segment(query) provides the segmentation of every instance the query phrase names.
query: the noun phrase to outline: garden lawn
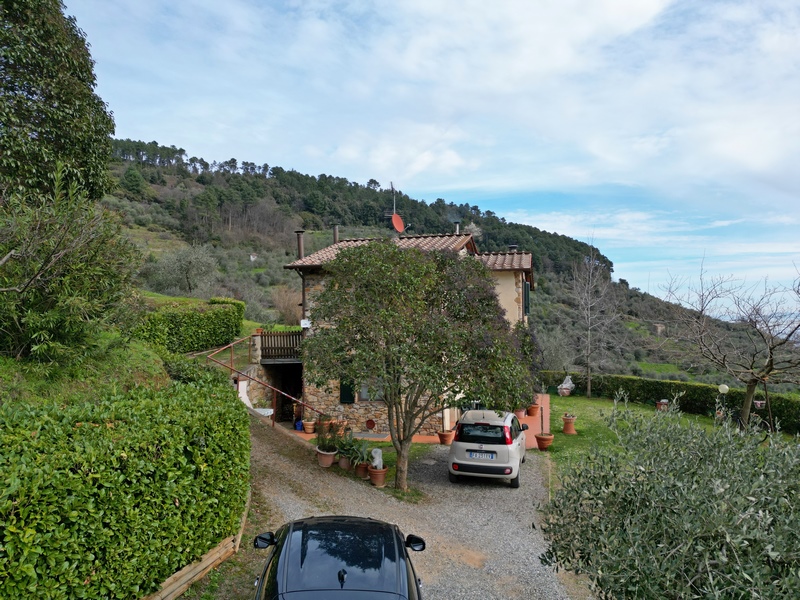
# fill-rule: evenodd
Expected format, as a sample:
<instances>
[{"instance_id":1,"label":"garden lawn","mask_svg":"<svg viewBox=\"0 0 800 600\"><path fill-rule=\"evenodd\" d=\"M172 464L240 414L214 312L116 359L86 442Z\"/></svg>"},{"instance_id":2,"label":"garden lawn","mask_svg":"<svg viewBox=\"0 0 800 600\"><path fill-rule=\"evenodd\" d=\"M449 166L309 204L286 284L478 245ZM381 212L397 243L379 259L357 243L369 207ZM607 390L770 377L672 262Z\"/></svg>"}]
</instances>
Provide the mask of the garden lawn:
<instances>
[{"instance_id":1,"label":"garden lawn","mask_svg":"<svg viewBox=\"0 0 800 600\"><path fill-rule=\"evenodd\" d=\"M554 434L554 441L548 450L557 466L562 468L572 461L579 461L599 446L616 443L616 437L606 424L606 419L615 406L613 400L604 398L588 398L581 396L563 396L551 395L550 431ZM563 423L561 418L566 411L578 417L575 423L577 435L564 435L562 431ZM711 418L686 414L682 416L682 422L694 421L709 429L714 425ZM654 406L629 402L628 407L631 411L643 414L653 414L655 410Z\"/></svg>"}]
</instances>

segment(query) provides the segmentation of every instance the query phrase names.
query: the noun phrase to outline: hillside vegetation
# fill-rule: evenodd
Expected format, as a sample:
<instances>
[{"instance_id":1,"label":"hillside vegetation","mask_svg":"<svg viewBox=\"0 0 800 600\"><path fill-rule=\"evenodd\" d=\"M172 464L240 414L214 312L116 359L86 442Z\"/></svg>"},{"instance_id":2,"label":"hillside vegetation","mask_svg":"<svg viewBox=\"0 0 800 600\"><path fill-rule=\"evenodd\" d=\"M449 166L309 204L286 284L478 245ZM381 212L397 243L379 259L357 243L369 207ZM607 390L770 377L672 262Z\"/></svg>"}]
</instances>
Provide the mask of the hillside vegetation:
<instances>
[{"instance_id":1,"label":"hillside vegetation","mask_svg":"<svg viewBox=\"0 0 800 600\"><path fill-rule=\"evenodd\" d=\"M142 249L147 259L137 278L140 288L162 294L199 297L226 296L246 302L246 318L261 323L292 323L299 319L299 277L282 267L296 258L296 230L304 228L306 254L333 243L333 226L338 224L341 238L393 236L388 220L394 204L410 228L408 234L434 234L455 232L455 223L474 235L480 251L506 251L510 245L532 253L536 286L531 320L543 352L543 367L553 370L581 370L580 348L581 326L571 285L573 267L591 255L611 273L614 264L596 248L571 238L526 225L510 223L495 214L467 204L457 205L440 198L430 203L412 198L372 179L364 184L325 174L313 176L275 166L231 159L219 162L188 156L182 148L129 140L114 140L112 172L118 185L103 203L122 214L128 237ZM682 357L688 356L671 336L674 306L620 281L612 283L613 303L621 316L607 332L593 368L599 372L639 375L664 379L697 380L709 383L734 382Z\"/></svg>"}]
</instances>

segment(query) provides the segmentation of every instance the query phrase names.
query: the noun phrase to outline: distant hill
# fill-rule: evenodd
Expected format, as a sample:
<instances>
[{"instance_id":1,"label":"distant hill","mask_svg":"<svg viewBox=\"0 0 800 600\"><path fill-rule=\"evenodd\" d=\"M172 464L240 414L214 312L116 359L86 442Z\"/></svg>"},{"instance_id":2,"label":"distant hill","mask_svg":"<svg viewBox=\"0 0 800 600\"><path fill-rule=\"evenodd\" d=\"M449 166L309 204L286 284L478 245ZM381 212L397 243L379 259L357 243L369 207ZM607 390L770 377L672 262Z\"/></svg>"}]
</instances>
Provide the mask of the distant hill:
<instances>
[{"instance_id":1,"label":"distant hill","mask_svg":"<svg viewBox=\"0 0 800 600\"><path fill-rule=\"evenodd\" d=\"M413 234L453 233L457 221L461 229L472 232L481 251L505 251L512 245L532 253L537 286L531 319L545 353L545 367L552 369L580 369L576 346L580 331L574 302L568 291L573 266L592 254L589 244L527 225L512 223L480 207L448 202L441 198L431 203L413 199L374 180L362 184L331 175L308 175L276 166L232 159L220 162L187 156L181 148L125 139L113 141L112 173L120 185L104 203L124 214L130 236L141 245L149 258L140 276L142 288L168 294L205 296L228 295L246 301L248 318L262 323L278 319L279 304L297 305L290 295L300 288L295 274L282 268L296 255L294 230L306 229L306 251L313 251L332 243L332 226L339 225L341 238L389 235L393 202ZM601 372L640 374L663 378L703 379L704 374L696 364L676 364L676 357L684 354L669 341L670 305L621 281L613 286L623 317L609 336L598 367ZM191 264L198 282L195 288L187 290L176 277L177 264ZM613 273L613 263L596 248L593 255ZM183 247L184 257L174 262Z\"/></svg>"}]
</instances>

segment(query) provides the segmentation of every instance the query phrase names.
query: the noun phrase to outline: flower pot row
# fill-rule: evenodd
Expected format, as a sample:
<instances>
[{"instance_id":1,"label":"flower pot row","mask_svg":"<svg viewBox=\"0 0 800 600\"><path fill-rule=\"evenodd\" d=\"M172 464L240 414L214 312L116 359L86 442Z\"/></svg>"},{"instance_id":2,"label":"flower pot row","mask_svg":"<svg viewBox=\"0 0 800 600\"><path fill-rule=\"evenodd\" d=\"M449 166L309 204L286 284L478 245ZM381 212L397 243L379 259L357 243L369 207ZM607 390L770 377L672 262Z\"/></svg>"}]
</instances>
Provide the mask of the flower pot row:
<instances>
[{"instance_id":1,"label":"flower pot row","mask_svg":"<svg viewBox=\"0 0 800 600\"><path fill-rule=\"evenodd\" d=\"M348 471L353 469L356 475L363 479L369 479L373 485L380 488L385 487L385 480L388 467L377 469L373 468L369 462L359 461L354 465L348 456L344 455L340 455L338 459L338 466L344 470ZM316 451L318 463L321 467L328 468L332 466L337 459L338 450L326 451L317 447Z\"/></svg>"}]
</instances>

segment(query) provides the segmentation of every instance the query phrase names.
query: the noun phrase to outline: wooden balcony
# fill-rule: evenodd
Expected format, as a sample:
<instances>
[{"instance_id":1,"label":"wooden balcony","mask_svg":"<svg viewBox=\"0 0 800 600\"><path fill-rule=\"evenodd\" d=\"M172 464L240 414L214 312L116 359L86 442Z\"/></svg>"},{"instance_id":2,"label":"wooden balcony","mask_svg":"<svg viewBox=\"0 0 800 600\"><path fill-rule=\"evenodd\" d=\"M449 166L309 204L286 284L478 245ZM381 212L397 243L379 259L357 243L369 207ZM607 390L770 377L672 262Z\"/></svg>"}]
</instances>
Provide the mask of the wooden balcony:
<instances>
[{"instance_id":1,"label":"wooden balcony","mask_svg":"<svg viewBox=\"0 0 800 600\"><path fill-rule=\"evenodd\" d=\"M299 350L303 334L300 330L295 332L263 332L258 336L260 348L260 364L266 364L295 363L301 363Z\"/></svg>"}]
</instances>

